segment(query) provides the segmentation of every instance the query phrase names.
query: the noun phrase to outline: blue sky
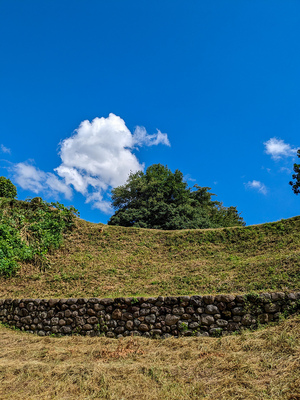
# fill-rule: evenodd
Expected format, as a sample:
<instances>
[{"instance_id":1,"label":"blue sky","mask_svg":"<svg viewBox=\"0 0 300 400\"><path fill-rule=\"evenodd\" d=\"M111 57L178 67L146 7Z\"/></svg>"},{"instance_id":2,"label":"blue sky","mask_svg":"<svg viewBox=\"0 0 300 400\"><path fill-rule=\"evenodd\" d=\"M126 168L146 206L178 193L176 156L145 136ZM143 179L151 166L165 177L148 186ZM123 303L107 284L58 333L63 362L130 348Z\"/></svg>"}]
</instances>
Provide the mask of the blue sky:
<instances>
[{"instance_id":1,"label":"blue sky","mask_svg":"<svg viewBox=\"0 0 300 400\"><path fill-rule=\"evenodd\" d=\"M9 178L17 185L19 199L38 196L78 208L82 218L94 222L106 222L110 215L110 189L125 182L128 173L158 163L182 171L189 185L209 186L225 206L236 206L248 225L279 220L300 214L300 197L295 195L288 184L291 179L293 163L298 161L295 150L300 147L300 1L253 0L233 1L182 1L168 0L158 1L102 0L76 1L0 0L0 111L1 115L0 138L0 174Z\"/></svg>"}]
</instances>

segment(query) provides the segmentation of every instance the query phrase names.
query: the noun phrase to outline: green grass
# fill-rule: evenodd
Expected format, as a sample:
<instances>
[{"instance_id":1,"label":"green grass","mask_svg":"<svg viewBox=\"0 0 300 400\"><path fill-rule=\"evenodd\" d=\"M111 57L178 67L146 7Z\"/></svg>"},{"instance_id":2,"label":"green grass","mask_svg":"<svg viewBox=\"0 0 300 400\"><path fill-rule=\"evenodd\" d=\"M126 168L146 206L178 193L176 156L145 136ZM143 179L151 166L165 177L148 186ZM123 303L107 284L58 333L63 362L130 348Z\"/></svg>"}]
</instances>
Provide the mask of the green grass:
<instances>
[{"instance_id":1,"label":"green grass","mask_svg":"<svg viewBox=\"0 0 300 400\"><path fill-rule=\"evenodd\" d=\"M46 255L48 268L44 271L37 265L29 261L21 262L21 268L15 277L0 277L0 297L38 297L42 298L57 297L103 297L171 295L221 293L239 293L283 290L287 291L300 290L300 217L295 217L290 219L256 226L203 230L162 231L101 225L77 219L75 228L68 234L60 248Z\"/></svg>"}]
</instances>

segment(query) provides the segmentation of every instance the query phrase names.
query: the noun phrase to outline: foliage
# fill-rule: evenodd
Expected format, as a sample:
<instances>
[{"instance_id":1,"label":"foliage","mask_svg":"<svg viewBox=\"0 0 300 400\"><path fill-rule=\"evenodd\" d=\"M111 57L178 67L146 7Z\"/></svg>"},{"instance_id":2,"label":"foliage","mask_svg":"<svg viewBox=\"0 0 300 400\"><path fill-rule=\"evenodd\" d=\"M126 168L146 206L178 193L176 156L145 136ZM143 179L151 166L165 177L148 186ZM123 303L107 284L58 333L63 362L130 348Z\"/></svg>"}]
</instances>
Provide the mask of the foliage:
<instances>
[{"instance_id":1,"label":"foliage","mask_svg":"<svg viewBox=\"0 0 300 400\"><path fill-rule=\"evenodd\" d=\"M295 174L292 175L292 179L296 180L294 181L295 182L291 181L289 183L292 187L292 189L295 194L299 194L300 192L300 164L296 164L295 162L294 166L294 170ZM298 149L297 154L300 159L300 149Z\"/></svg>"},{"instance_id":2,"label":"foliage","mask_svg":"<svg viewBox=\"0 0 300 400\"><path fill-rule=\"evenodd\" d=\"M0 179L0 197L9 198L13 199L14 198L17 196L17 191L15 186L9 179L4 177L5 176L1 176Z\"/></svg>"},{"instance_id":3,"label":"foliage","mask_svg":"<svg viewBox=\"0 0 300 400\"><path fill-rule=\"evenodd\" d=\"M109 225L130 226L136 227L168 230L227 227L239 225L246 225L238 213L235 207L224 207L221 202L211 200L214 195L209 192L210 188L196 185L190 189L183 180L183 175L178 169L173 173L166 167L160 164L154 164L147 169L145 174L141 171L131 174L125 184L112 190L112 204L116 212L108 222Z\"/></svg>"},{"instance_id":4,"label":"foliage","mask_svg":"<svg viewBox=\"0 0 300 400\"><path fill-rule=\"evenodd\" d=\"M22 201L2 199L0 205L0 275L11 276L15 274L19 267L19 261L31 261L43 268L47 261L46 254L50 251L59 247L62 242L64 233L72 228L74 224L74 217L77 213L76 209L72 207L68 208L58 202L54 203L48 203L39 198L35 198L30 201Z\"/></svg>"}]
</instances>

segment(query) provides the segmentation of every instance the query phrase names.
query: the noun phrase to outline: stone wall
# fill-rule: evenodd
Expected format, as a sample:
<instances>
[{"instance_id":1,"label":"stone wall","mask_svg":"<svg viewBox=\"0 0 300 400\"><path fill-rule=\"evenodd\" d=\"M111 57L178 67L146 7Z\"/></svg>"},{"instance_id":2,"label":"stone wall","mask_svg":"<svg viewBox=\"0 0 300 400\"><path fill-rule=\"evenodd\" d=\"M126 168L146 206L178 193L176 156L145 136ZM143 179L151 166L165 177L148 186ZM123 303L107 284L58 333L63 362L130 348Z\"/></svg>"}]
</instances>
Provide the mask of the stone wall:
<instances>
[{"instance_id":1,"label":"stone wall","mask_svg":"<svg viewBox=\"0 0 300 400\"><path fill-rule=\"evenodd\" d=\"M52 299L48 300L34 299L10 299L0 300L0 322L6 325L43 336L48 335L64 335L77 334L93 336L105 335L112 338L133 335L148 337L191 336L216 336L223 335L246 328L256 329L257 325L279 320L281 314L286 315L300 311L300 292L294 293L271 293L240 295L195 296L163 297L101 299L97 298L83 299Z\"/></svg>"}]
</instances>

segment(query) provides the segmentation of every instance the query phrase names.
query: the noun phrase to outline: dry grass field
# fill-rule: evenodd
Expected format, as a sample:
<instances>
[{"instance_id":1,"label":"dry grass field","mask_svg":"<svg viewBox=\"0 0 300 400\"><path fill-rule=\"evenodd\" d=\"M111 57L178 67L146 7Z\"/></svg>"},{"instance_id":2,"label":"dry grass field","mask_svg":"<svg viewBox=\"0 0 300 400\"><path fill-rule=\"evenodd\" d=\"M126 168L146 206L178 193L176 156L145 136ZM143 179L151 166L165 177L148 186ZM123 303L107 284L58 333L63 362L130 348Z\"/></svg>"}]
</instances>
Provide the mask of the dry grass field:
<instances>
[{"instance_id":1,"label":"dry grass field","mask_svg":"<svg viewBox=\"0 0 300 400\"><path fill-rule=\"evenodd\" d=\"M75 336L59 338L49 337L40 337L0 327L0 400L44 400L56 399L63 400L76 399L80 400L99 399L122 400L186 400L190 399L231 400L239 399L268 400L300 400L300 319L297 315L281 322L278 326L267 327L255 332L246 331L239 335L216 338L188 338L157 340L137 337L120 340L104 338L92 338Z\"/></svg>"}]
</instances>

